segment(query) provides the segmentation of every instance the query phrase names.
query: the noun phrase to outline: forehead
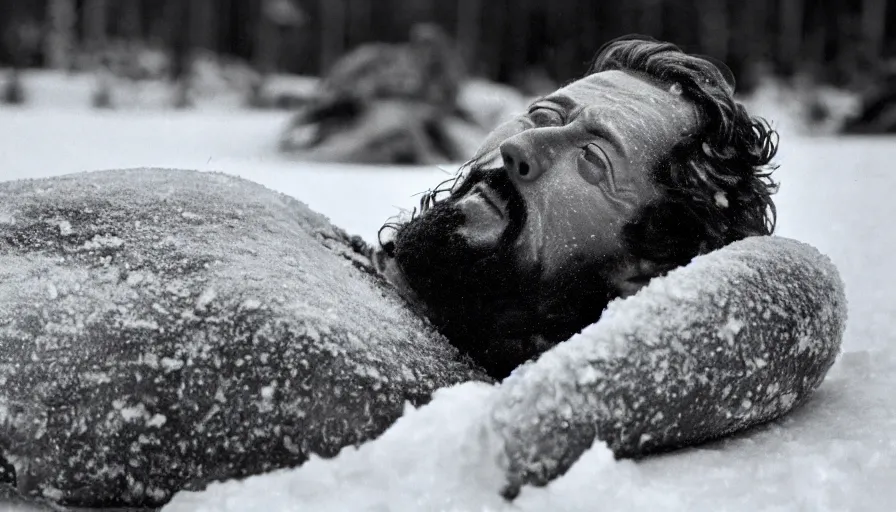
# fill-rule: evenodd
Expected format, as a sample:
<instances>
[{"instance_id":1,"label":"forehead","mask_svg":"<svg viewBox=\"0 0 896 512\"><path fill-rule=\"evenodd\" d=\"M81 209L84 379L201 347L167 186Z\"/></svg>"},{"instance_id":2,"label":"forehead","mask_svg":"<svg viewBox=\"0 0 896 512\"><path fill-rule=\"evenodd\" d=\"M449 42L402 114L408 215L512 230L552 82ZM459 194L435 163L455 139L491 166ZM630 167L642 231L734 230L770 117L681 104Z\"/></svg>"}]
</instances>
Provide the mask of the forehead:
<instances>
[{"instance_id":1,"label":"forehead","mask_svg":"<svg viewBox=\"0 0 896 512\"><path fill-rule=\"evenodd\" d=\"M636 144L640 141L657 145L667 146L698 130L700 123L696 105L679 93L673 92L673 84L664 84L632 72L617 70L612 70L593 74L578 80L554 92L544 99L564 105L568 110L579 110L585 112L589 122L599 124L617 132L622 140Z\"/></svg>"}]
</instances>

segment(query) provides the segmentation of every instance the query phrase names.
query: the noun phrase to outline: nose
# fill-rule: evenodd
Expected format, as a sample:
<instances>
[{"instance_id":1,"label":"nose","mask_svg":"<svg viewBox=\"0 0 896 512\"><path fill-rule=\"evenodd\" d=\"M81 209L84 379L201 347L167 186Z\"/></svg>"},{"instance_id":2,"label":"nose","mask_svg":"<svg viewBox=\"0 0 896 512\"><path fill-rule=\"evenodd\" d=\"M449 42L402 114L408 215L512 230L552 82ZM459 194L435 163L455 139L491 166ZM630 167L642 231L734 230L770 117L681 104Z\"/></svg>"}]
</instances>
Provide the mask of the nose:
<instances>
[{"instance_id":1,"label":"nose","mask_svg":"<svg viewBox=\"0 0 896 512\"><path fill-rule=\"evenodd\" d=\"M543 171L543 165L537 160L539 160L524 139L523 134L520 134L505 141L501 144L500 149L506 172L510 174L512 179L517 179L523 181L535 181L540 177Z\"/></svg>"}]
</instances>

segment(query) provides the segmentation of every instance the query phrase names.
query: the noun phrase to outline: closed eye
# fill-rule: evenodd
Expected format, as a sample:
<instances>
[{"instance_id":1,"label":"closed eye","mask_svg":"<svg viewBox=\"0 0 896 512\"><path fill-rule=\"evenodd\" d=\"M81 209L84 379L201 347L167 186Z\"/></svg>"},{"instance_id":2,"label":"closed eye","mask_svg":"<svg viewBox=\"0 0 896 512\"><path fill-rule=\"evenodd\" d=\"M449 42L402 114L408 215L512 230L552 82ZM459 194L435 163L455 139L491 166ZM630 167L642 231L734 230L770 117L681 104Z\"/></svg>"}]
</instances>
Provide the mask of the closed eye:
<instances>
[{"instance_id":1,"label":"closed eye","mask_svg":"<svg viewBox=\"0 0 896 512\"><path fill-rule=\"evenodd\" d=\"M591 143L585 146L583 154L584 158L595 165L604 167L608 171L610 167L609 158L603 150L598 145Z\"/></svg>"},{"instance_id":2,"label":"closed eye","mask_svg":"<svg viewBox=\"0 0 896 512\"><path fill-rule=\"evenodd\" d=\"M535 127L551 127L562 126L565 124L564 119L562 114L556 110L545 107L537 107L529 112L528 117Z\"/></svg>"},{"instance_id":3,"label":"closed eye","mask_svg":"<svg viewBox=\"0 0 896 512\"><path fill-rule=\"evenodd\" d=\"M579 171L583 178L588 182L595 185L608 184L611 191L615 191L615 183L612 164L606 153L597 144L589 143L583 149L579 164Z\"/></svg>"}]
</instances>

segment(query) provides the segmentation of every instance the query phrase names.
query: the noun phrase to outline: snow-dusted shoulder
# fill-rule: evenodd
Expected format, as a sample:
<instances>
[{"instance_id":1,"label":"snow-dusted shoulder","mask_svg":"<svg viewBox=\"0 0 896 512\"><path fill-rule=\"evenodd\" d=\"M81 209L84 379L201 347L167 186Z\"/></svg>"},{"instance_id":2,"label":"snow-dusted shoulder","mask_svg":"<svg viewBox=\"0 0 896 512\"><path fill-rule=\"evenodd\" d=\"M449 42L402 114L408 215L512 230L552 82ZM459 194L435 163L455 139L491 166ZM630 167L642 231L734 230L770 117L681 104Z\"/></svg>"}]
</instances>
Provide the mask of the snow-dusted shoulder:
<instances>
[{"instance_id":1,"label":"snow-dusted shoulder","mask_svg":"<svg viewBox=\"0 0 896 512\"><path fill-rule=\"evenodd\" d=\"M300 464L311 454L334 455L341 447L376 437L401 415L405 402L424 403L438 387L483 377L458 359L456 351L381 281L366 272L347 235L298 201L245 180L220 174L145 169L86 173L55 178L0 183L0 469L0 483L13 482L22 493L80 506L159 506L180 488L202 489L209 481L241 477Z\"/></svg>"}]
</instances>

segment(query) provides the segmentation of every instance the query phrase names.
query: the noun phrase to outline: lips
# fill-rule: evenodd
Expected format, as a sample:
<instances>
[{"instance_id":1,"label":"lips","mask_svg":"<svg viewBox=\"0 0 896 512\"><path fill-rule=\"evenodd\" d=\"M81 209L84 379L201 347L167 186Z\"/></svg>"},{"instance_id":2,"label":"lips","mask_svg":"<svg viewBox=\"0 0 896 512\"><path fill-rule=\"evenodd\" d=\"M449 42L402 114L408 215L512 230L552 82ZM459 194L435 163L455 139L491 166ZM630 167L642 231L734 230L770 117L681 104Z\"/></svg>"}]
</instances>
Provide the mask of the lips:
<instances>
[{"instance_id":1,"label":"lips","mask_svg":"<svg viewBox=\"0 0 896 512\"><path fill-rule=\"evenodd\" d=\"M477 184L454 204L464 216L464 223L458 230L459 234L464 237L470 246L476 248L496 248L509 224L509 216L507 212L507 205L494 190L484 184Z\"/></svg>"},{"instance_id":2,"label":"lips","mask_svg":"<svg viewBox=\"0 0 896 512\"><path fill-rule=\"evenodd\" d=\"M471 192L471 194L476 194L482 197L488 205L500 215L502 219L506 216L507 201L502 200L492 188L482 183L475 186Z\"/></svg>"}]
</instances>

